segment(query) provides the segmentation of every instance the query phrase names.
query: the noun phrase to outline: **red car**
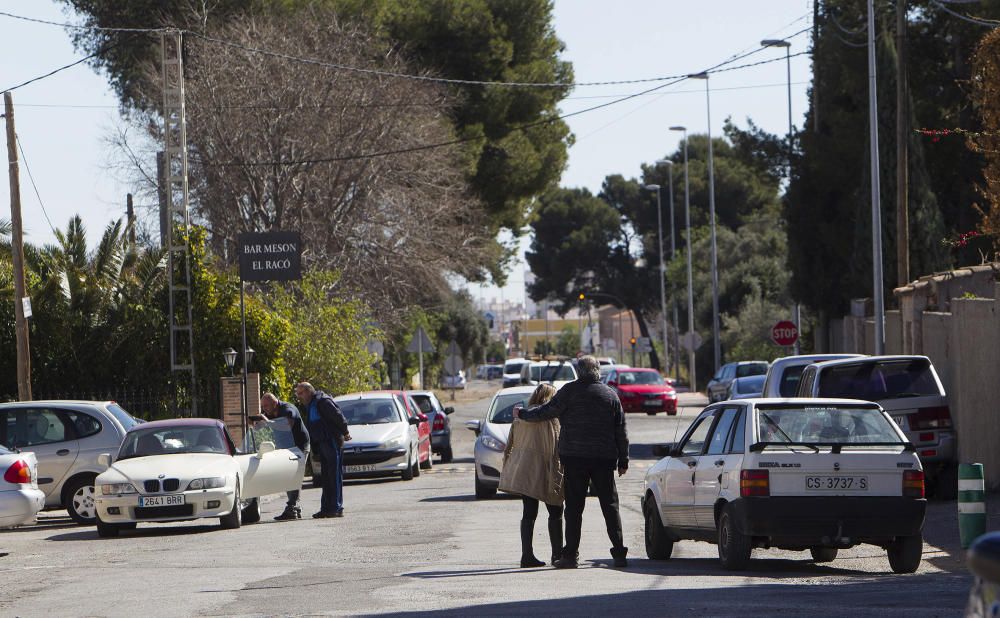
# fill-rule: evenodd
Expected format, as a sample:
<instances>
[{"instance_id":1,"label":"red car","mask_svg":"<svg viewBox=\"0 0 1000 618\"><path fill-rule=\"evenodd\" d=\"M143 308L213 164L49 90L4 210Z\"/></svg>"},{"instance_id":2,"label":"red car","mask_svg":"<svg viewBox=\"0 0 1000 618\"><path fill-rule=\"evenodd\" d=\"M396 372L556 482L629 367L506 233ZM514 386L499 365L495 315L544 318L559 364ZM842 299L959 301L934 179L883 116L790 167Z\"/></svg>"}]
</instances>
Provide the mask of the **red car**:
<instances>
[{"instance_id":1,"label":"red car","mask_svg":"<svg viewBox=\"0 0 1000 618\"><path fill-rule=\"evenodd\" d=\"M408 416L418 418L420 422L416 425L418 430L418 449L419 467L426 470L431 468L433 464L432 459L431 426L429 418L422 412L418 404L415 402L410 394L403 391L393 390L379 392L393 394L406 411Z\"/></svg>"},{"instance_id":2,"label":"red car","mask_svg":"<svg viewBox=\"0 0 1000 618\"><path fill-rule=\"evenodd\" d=\"M651 416L659 412L665 412L669 415L677 415L677 396L673 387L665 381L658 371L651 369L625 368L613 368L605 378L606 384L616 390L625 412L644 412Z\"/></svg>"}]
</instances>

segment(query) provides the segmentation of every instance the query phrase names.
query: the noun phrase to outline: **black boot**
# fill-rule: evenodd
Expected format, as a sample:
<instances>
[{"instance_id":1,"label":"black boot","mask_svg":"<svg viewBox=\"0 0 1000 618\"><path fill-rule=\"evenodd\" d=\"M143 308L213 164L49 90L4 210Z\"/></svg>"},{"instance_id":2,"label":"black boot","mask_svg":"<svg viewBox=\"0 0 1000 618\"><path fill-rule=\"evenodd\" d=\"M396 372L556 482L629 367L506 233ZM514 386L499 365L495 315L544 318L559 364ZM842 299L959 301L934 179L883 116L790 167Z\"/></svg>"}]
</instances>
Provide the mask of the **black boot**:
<instances>
[{"instance_id":1,"label":"black boot","mask_svg":"<svg viewBox=\"0 0 1000 618\"><path fill-rule=\"evenodd\" d=\"M533 533L534 521L524 520L522 518L520 526L522 553L520 564L521 568L531 568L544 566L545 564L537 559L533 554Z\"/></svg>"},{"instance_id":2,"label":"black boot","mask_svg":"<svg viewBox=\"0 0 1000 618\"><path fill-rule=\"evenodd\" d=\"M286 506L285 510L280 514L274 518L277 521L282 521L300 519L301 517L301 512L299 507Z\"/></svg>"},{"instance_id":3,"label":"black boot","mask_svg":"<svg viewBox=\"0 0 1000 618\"><path fill-rule=\"evenodd\" d=\"M548 531L552 550L551 563L554 567L556 561L561 558L563 549L563 523L561 518L548 518Z\"/></svg>"},{"instance_id":4,"label":"black boot","mask_svg":"<svg viewBox=\"0 0 1000 618\"><path fill-rule=\"evenodd\" d=\"M627 566L627 561L626 556L628 551L628 547L611 548L611 554L613 558L614 567L623 568Z\"/></svg>"}]
</instances>

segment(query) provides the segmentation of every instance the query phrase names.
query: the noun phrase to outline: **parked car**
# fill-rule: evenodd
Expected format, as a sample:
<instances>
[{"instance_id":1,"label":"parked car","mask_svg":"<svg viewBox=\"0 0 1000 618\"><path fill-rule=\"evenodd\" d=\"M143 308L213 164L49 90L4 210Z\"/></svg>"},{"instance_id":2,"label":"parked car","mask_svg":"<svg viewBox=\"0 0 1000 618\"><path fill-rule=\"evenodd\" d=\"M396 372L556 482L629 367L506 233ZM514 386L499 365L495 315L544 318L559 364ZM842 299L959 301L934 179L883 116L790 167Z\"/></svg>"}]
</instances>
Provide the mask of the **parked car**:
<instances>
[{"instance_id":1,"label":"parked car","mask_svg":"<svg viewBox=\"0 0 1000 618\"><path fill-rule=\"evenodd\" d=\"M922 528L926 507L923 472L913 446L885 411L875 403L840 399L757 399L725 402L708 406L693 422L679 442L654 448L654 453L666 455L646 472L642 502L647 556L661 561L671 557L674 543L687 539L716 543L721 564L732 571L748 567L753 548L809 550L814 562L831 562L840 549L868 543L886 549L892 571L905 574L918 569L922 550Z\"/></svg>"},{"instance_id":2,"label":"parked car","mask_svg":"<svg viewBox=\"0 0 1000 618\"><path fill-rule=\"evenodd\" d=\"M38 487L37 460L33 452L19 453L0 447L0 469L3 473L0 479L0 528L7 528L34 523L38 512L44 507L45 495Z\"/></svg>"},{"instance_id":3,"label":"parked car","mask_svg":"<svg viewBox=\"0 0 1000 618\"><path fill-rule=\"evenodd\" d=\"M816 354L812 355L789 356L776 359L770 364L761 396L770 398L779 397L793 397L797 395L799 380L802 372L809 364L831 360L864 357L859 354Z\"/></svg>"},{"instance_id":4,"label":"parked car","mask_svg":"<svg viewBox=\"0 0 1000 618\"><path fill-rule=\"evenodd\" d=\"M465 426L476 433L477 438L474 444L475 494L476 499L488 498L496 495L503 463L503 454L506 447L513 418L513 408L519 404L525 407L535 388L534 386L519 386L502 389L495 394L484 418L467 421Z\"/></svg>"},{"instance_id":5,"label":"parked car","mask_svg":"<svg viewBox=\"0 0 1000 618\"><path fill-rule=\"evenodd\" d=\"M543 361L532 361L522 364L520 385L537 385L544 382L560 388L569 382L577 379L577 373L573 365L567 360L547 360Z\"/></svg>"},{"instance_id":6,"label":"parked car","mask_svg":"<svg viewBox=\"0 0 1000 618\"><path fill-rule=\"evenodd\" d=\"M260 520L259 497L300 488L306 460L298 448L276 449L273 442L262 442L254 452L243 453L237 450L224 424L217 419L199 418L183 418L157 421L135 426L128 431L117 454L103 453L97 459L107 469L95 478L95 502L97 532L100 537L115 537L123 530L134 529L139 522L161 522L195 520L201 518L220 518L221 528L239 528L242 523L254 523Z\"/></svg>"},{"instance_id":7,"label":"parked car","mask_svg":"<svg viewBox=\"0 0 1000 618\"><path fill-rule=\"evenodd\" d=\"M850 397L879 403L900 427L914 445L926 473L930 494L947 499L954 498L957 491L957 443L946 393L930 360L925 356L899 355L885 355L827 361L808 366L802 373L798 394L803 397Z\"/></svg>"},{"instance_id":8,"label":"parked car","mask_svg":"<svg viewBox=\"0 0 1000 618\"><path fill-rule=\"evenodd\" d=\"M34 453L38 463L38 486L45 495L45 506L50 509L65 508L73 520L79 524L92 525L96 524L96 512L94 506L94 478L106 469L97 462L98 454L117 451L128 430L141 423L113 401L51 401L16 402L0 404L0 444L11 450L29 450Z\"/></svg>"},{"instance_id":9,"label":"parked car","mask_svg":"<svg viewBox=\"0 0 1000 618\"><path fill-rule=\"evenodd\" d=\"M769 364L765 361L742 361L724 364L708 383L706 390L710 404L725 399L731 382L736 378L757 375L763 375L767 373Z\"/></svg>"},{"instance_id":10,"label":"parked car","mask_svg":"<svg viewBox=\"0 0 1000 618\"><path fill-rule=\"evenodd\" d=\"M334 399L347 419L352 439L344 445L343 455L344 477L367 478L399 474L403 480L408 481L420 475L421 469L427 467L431 459L430 426L427 419L409 394L402 391L373 391L340 396Z\"/></svg>"},{"instance_id":11,"label":"parked car","mask_svg":"<svg viewBox=\"0 0 1000 618\"><path fill-rule=\"evenodd\" d=\"M444 407L432 391L407 391L419 407L422 412L428 417L431 428L431 445L433 453L439 454L442 463L450 463L453 459L453 451L451 443L452 432L449 415L455 412L453 407Z\"/></svg>"},{"instance_id":12,"label":"parked car","mask_svg":"<svg viewBox=\"0 0 1000 618\"><path fill-rule=\"evenodd\" d=\"M521 382L521 373L523 365L529 362L526 358L510 358L505 361L502 372L503 387L518 386Z\"/></svg>"},{"instance_id":13,"label":"parked car","mask_svg":"<svg viewBox=\"0 0 1000 618\"><path fill-rule=\"evenodd\" d=\"M727 400L761 398L766 376L762 375L755 375L735 378L730 384L726 397Z\"/></svg>"},{"instance_id":14,"label":"parked car","mask_svg":"<svg viewBox=\"0 0 1000 618\"><path fill-rule=\"evenodd\" d=\"M477 366L476 377L477 379L488 380L501 379L503 372L503 365L486 364Z\"/></svg>"},{"instance_id":15,"label":"parked car","mask_svg":"<svg viewBox=\"0 0 1000 618\"><path fill-rule=\"evenodd\" d=\"M450 375L444 375L442 379L442 388L447 389L466 389L467 383L464 370L459 370L458 374Z\"/></svg>"},{"instance_id":16,"label":"parked car","mask_svg":"<svg viewBox=\"0 0 1000 618\"><path fill-rule=\"evenodd\" d=\"M664 412L669 415L677 415L677 395L673 387L655 369L622 368L616 365L606 376L603 381L617 392L625 412L644 412L649 415L654 415L659 412Z\"/></svg>"}]
</instances>

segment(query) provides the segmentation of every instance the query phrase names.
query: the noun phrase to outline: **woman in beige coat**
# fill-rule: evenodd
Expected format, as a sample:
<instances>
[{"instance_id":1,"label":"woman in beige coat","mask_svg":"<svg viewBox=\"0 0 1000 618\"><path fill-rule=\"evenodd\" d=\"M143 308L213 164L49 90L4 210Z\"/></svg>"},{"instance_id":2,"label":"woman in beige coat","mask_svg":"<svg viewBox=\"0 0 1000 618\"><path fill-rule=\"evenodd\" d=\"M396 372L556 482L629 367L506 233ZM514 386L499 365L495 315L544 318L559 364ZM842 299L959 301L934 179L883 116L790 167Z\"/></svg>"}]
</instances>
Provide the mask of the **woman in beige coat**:
<instances>
[{"instance_id":1,"label":"woman in beige coat","mask_svg":"<svg viewBox=\"0 0 1000 618\"><path fill-rule=\"evenodd\" d=\"M560 425L558 419L531 423L514 418L505 452L499 490L522 495L523 512L520 528L522 551L520 566L524 568L545 566L544 562L534 557L532 545L534 524L537 516L540 502L544 502L548 511L548 529L552 551L552 562L560 558L562 552L563 536L562 514L563 510L562 471L557 451L557 447ZM548 384L540 384L533 393L528 403L529 407L540 405L552 398L557 389Z\"/></svg>"}]
</instances>

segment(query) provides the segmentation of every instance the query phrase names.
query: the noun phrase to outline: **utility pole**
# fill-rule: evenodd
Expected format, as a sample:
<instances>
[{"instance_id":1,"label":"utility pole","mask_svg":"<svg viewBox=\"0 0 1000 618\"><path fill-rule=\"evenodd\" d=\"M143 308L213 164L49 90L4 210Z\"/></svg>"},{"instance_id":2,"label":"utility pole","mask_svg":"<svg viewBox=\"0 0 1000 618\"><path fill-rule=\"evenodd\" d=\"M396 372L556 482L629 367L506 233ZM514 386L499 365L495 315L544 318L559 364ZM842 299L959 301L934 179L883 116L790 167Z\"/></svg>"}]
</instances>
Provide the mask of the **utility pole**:
<instances>
[{"instance_id":1,"label":"utility pole","mask_svg":"<svg viewBox=\"0 0 1000 618\"><path fill-rule=\"evenodd\" d=\"M13 262L17 371L18 397L20 401L32 401L30 369L29 335L23 300L25 296L23 238L19 184L19 169L12 97L11 92L4 92L7 143L9 166L9 176L11 207L12 258Z\"/></svg>"},{"instance_id":2,"label":"utility pole","mask_svg":"<svg viewBox=\"0 0 1000 618\"><path fill-rule=\"evenodd\" d=\"M136 221L133 203L133 197L131 193L128 192L126 202L126 209L129 245L132 250L134 250L136 245L135 223Z\"/></svg>"},{"instance_id":3,"label":"utility pole","mask_svg":"<svg viewBox=\"0 0 1000 618\"><path fill-rule=\"evenodd\" d=\"M879 154L878 143L877 86L875 50L875 29L877 25L874 14L874 0L867 0L867 17L868 29L867 36L869 99L869 128L872 236L873 274L874 326L874 355L884 354L885 337L884 332L885 321L882 245Z\"/></svg>"},{"instance_id":4,"label":"utility pole","mask_svg":"<svg viewBox=\"0 0 1000 618\"><path fill-rule=\"evenodd\" d=\"M896 90L896 149L897 153L896 170L897 193L896 198L897 287L901 287L908 284L910 279L909 268L909 250L908 246L909 234L908 211L908 117L906 57L906 22L907 0L896 0L896 39L897 61Z\"/></svg>"}]
</instances>

